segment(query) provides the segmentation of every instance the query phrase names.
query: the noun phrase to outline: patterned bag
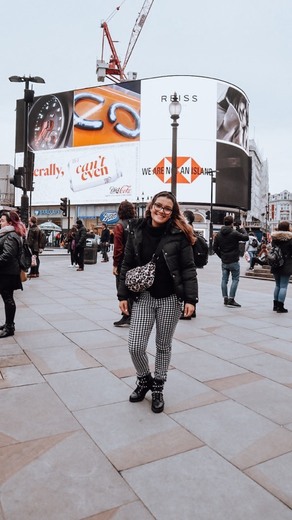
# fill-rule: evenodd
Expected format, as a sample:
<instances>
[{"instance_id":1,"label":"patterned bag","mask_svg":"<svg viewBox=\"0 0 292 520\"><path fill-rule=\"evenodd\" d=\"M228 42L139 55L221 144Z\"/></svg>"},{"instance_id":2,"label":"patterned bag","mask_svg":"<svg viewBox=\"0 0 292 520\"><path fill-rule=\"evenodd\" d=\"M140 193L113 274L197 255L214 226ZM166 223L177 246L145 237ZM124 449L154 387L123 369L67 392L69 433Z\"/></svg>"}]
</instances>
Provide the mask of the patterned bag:
<instances>
[{"instance_id":1,"label":"patterned bag","mask_svg":"<svg viewBox=\"0 0 292 520\"><path fill-rule=\"evenodd\" d=\"M150 261L146 265L136 267L130 270L126 273L125 280L125 284L131 292L142 292L146 290L153 285L155 277L156 266L156 262L162 249L165 238L164 236L160 241L157 248Z\"/></svg>"},{"instance_id":2,"label":"patterned bag","mask_svg":"<svg viewBox=\"0 0 292 520\"><path fill-rule=\"evenodd\" d=\"M132 269L127 272L125 279L125 283L129 290L135 292L142 292L146 290L153 285L155 277L156 265L155 260L153 259L143 266L139 266Z\"/></svg>"}]
</instances>

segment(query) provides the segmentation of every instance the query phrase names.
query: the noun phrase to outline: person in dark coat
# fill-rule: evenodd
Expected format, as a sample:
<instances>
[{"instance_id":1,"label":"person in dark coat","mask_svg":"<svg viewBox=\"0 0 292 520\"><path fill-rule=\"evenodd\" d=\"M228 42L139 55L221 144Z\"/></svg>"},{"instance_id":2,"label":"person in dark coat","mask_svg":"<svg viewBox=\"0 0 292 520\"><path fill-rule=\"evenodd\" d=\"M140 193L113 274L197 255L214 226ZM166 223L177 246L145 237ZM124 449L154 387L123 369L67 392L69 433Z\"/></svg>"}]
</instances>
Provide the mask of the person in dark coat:
<instances>
[{"instance_id":1,"label":"person in dark coat","mask_svg":"<svg viewBox=\"0 0 292 520\"><path fill-rule=\"evenodd\" d=\"M158 246L161 242L162 248L157 260L154 283L149 289L139 293L132 293L133 300L128 344L131 357L137 373L137 386L128 399L132 402L142 401L149 390L152 390L152 412L161 413L164 409L163 388L166 380L171 357L172 341L175 330L183 308L185 316L192 316L198 299L198 290L196 270L194 262L192 246L194 239L192 228L186 222L172 193L164 191L155 195L147 207L144 218L134 219L131 223L131 231L127 240L123 262L121 268L118 290L118 296L121 313L129 315L128 300L131 295L125 283L126 272L137 266L146 264L150 261ZM154 324L156 324L156 349L154 379L151 374L146 350Z\"/></svg>"},{"instance_id":2,"label":"person in dark coat","mask_svg":"<svg viewBox=\"0 0 292 520\"><path fill-rule=\"evenodd\" d=\"M77 262L78 266L77 271L84 271L84 251L86 244L86 238L87 232L85 227L83 224L82 220L78 219L76 222L77 229L75 239L75 261Z\"/></svg>"},{"instance_id":3,"label":"person in dark coat","mask_svg":"<svg viewBox=\"0 0 292 520\"><path fill-rule=\"evenodd\" d=\"M215 236L213 247L214 251L221 260L222 264L222 275L221 288L224 304L230 307L241 307L241 305L235 301L235 297L239 281L240 271L240 265L239 261L240 253L240 242L249 240L249 237L244 228L241 228L240 231L234 229L234 221L233 216L229 215L224 217L224 224L221 228L220 232ZM230 274L231 274L232 280L228 298L228 283Z\"/></svg>"},{"instance_id":4,"label":"person in dark coat","mask_svg":"<svg viewBox=\"0 0 292 520\"><path fill-rule=\"evenodd\" d=\"M35 278L39 277L39 273L40 261L39 255L43 252L44 244L44 233L37 224L37 219L34 215L29 218L29 224L27 237L27 241L30 248L34 257L35 264L31 266L29 278Z\"/></svg>"},{"instance_id":5,"label":"person in dark coat","mask_svg":"<svg viewBox=\"0 0 292 520\"><path fill-rule=\"evenodd\" d=\"M272 242L271 246L278 246L282 251L284 258L284 265L278 268L271 268L271 271L274 277L275 281L274 295L273 310L279 313L285 313L289 311L284 306L285 300L290 277L292 273L292 233L290 230L290 225L288 221L280 221L278 225L278 229L271 234Z\"/></svg>"},{"instance_id":6,"label":"person in dark coat","mask_svg":"<svg viewBox=\"0 0 292 520\"><path fill-rule=\"evenodd\" d=\"M0 338L4 338L9 336L13 336L15 331L15 325L14 321L16 312L16 304L14 298L14 290L22 289L22 284L20 278L20 258L22 250L22 241L26 234L26 230L25 225L21 222L17 213L13 211L9 212L3 212L0 219L1 228L0 231L0 293L4 303L5 315L5 324L0 327Z\"/></svg>"},{"instance_id":7,"label":"person in dark coat","mask_svg":"<svg viewBox=\"0 0 292 520\"><path fill-rule=\"evenodd\" d=\"M77 226L73 225L71 229L69 230L67 239L67 243L68 253L70 253L70 258L71 262L69 266L70 267L77 267L76 254L76 240Z\"/></svg>"},{"instance_id":8,"label":"person in dark coat","mask_svg":"<svg viewBox=\"0 0 292 520\"><path fill-rule=\"evenodd\" d=\"M135 208L133 204L126 200L120 203L118 210L119 222L115 225L114 232L113 264L113 273L116 278L116 284L117 290L119 283L119 277L128 235L129 233L130 220L134 218L135 214ZM129 315L122 315L122 317L119 321L113 322L114 326L119 327L130 326L130 318L131 300L129 300L128 305Z\"/></svg>"},{"instance_id":9,"label":"person in dark coat","mask_svg":"<svg viewBox=\"0 0 292 520\"><path fill-rule=\"evenodd\" d=\"M100 243L103 260L100 261L102 262L107 262L109 261L108 252L110 244L110 232L106 223L102 223L102 230L101 234Z\"/></svg>"}]
</instances>

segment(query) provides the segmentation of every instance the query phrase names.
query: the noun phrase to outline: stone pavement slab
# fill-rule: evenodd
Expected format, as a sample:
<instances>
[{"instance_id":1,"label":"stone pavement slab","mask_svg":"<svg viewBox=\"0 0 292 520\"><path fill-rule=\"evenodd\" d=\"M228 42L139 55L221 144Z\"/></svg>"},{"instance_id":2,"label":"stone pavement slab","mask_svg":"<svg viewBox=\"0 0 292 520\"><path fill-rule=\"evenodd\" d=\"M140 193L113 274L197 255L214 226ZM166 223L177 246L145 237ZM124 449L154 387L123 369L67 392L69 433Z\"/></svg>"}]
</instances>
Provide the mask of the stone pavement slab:
<instances>
[{"instance_id":1,"label":"stone pavement slab","mask_svg":"<svg viewBox=\"0 0 292 520\"><path fill-rule=\"evenodd\" d=\"M205 446L188 452L159 460L149 464L124 471L122 475L143 502L149 509L155 518L163 520L192 519L208 520L212 519L225 520L230 518L238 520L256 520L260 519L271 520L278 518L282 520L291 520L291 511L273 496L209 448Z\"/></svg>"},{"instance_id":2,"label":"stone pavement slab","mask_svg":"<svg viewBox=\"0 0 292 520\"><path fill-rule=\"evenodd\" d=\"M180 321L175 332L171 364L165 389L165 411L161 414L152 414L150 392L142 403L130 403L128 398L137 381L127 347L128 328L115 328L112 323L120 318L111 262L86 265L83 273L68 268L68 255L64 251L41 256L40 278L25 282L24 291L16 291L17 308L15 336L0 340L0 520L178 520L292 520L291 472L292 464L292 296L289 285L286 305L290 311L286 316L272 312L273 282L241 277L236 299L243 305L239 310L224 307L220 289L221 275L220 260L211 255L208 265L198 272L200 297L196 319ZM152 370L154 365L155 333L150 338L148 353ZM3 306L0 305L0 323L3 318Z\"/></svg>"}]
</instances>

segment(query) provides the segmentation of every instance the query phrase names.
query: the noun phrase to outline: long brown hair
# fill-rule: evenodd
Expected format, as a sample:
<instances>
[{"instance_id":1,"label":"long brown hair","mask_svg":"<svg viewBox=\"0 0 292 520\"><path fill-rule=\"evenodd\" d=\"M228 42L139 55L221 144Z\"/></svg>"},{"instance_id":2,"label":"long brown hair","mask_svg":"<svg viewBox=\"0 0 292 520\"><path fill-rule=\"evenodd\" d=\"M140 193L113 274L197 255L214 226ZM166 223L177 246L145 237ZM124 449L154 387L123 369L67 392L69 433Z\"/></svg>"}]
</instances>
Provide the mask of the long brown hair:
<instances>
[{"instance_id":1,"label":"long brown hair","mask_svg":"<svg viewBox=\"0 0 292 520\"><path fill-rule=\"evenodd\" d=\"M186 223L184 216L182 214L179 206L175 196L171 192L163 191L153 196L152 200L148 204L145 213L146 218L152 217L150 211L156 201L160 197L165 197L172 201L173 207L171 217L172 225L180 230L184 233L191 244L194 244L195 240L192 227Z\"/></svg>"}]
</instances>

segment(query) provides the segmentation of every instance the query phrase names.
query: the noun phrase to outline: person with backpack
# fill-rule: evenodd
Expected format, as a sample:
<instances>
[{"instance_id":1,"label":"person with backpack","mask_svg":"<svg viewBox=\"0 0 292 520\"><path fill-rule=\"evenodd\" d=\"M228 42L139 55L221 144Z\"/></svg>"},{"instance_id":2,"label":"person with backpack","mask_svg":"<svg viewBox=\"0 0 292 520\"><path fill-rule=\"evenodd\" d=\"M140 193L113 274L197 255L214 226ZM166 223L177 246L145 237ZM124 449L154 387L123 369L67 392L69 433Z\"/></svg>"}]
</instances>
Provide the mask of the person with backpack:
<instances>
[{"instance_id":1,"label":"person with backpack","mask_svg":"<svg viewBox=\"0 0 292 520\"><path fill-rule=\"evenodd\" d=\"M292 233L290 230L290 225L288 221L280 221L277 230L271 234L272 244L271 242L272 247L268 255L268 259L274 248L279 248L281 261L276 265L275 261L271 267L271 271L275 280L273 311L280 313L287 313L288 309L284 308L284 304L287 292L289 280L292 273Z\"/></svg>"},{"instance_id":2,"label":"person with backpack","mask_svg":"<svg viewBox=\"0 0 292 520\"><path fill-rule=\"evenodd\" d=\"M235 297L239 281L240 271L240 264L239 259L240 253L239 246L240 242L249 240L249 237L244 228L239 231L233 228L234 218L230 215L224 216L224 224L216 235L214 241L214 251L221 260L222 264L222 271L221 290L225 305L229 307L241 307L241 305L235 301ZM231 274L232 281L229 292L229 297L228 294L228 282Z\"/></svg>"},{"instance_id":3,"label":"person with backpack","mask_svg":"<svg viewBox=\"0 0 292 520\"><path fill-rule=\"evenodd\" d=\"M248 254L249 258L249 261L250 265L249 269L252 270L252 258L256 256L258 252L259 244L258 240L253 232L249 232L249 240L247 244L246 250Z\"/></svg>"},{"instance_id":4,"label":"person with backpack","mask_svg":"<svg viewBox=\"0 0 292 520\"><path fill-rule=\"evenodd\" d=\"M120 273L122 263L124 256L125 247L127 240L129 232L130 226L130 222L135 216L135 208L133 204L126 200L120 203L118 210L119 222L115 225L114 232L113 264L113 274L116 278L116 288L118 289ZM121 319L113 323L114 327L119 327L130 326L130 311L132 303L130 298L128 302L129 315L123 314Z\"/></svg>"},{"instance_id":5,"label":"person with backpack","mask_svg":"<svg viewBox=\"0 0 292 520\"><path fill-rule=\"evenodd\" d=\"M37 219L34 215L29 218L29 224L27 237L27 241L28 245L31 249L32 253L32 263L29 276L30 279L39 277L39 273L40 261L39 256L43 251L46 241L46 237L44 232L40 228L37 224Z\"/></svg>"}]
</instances>

